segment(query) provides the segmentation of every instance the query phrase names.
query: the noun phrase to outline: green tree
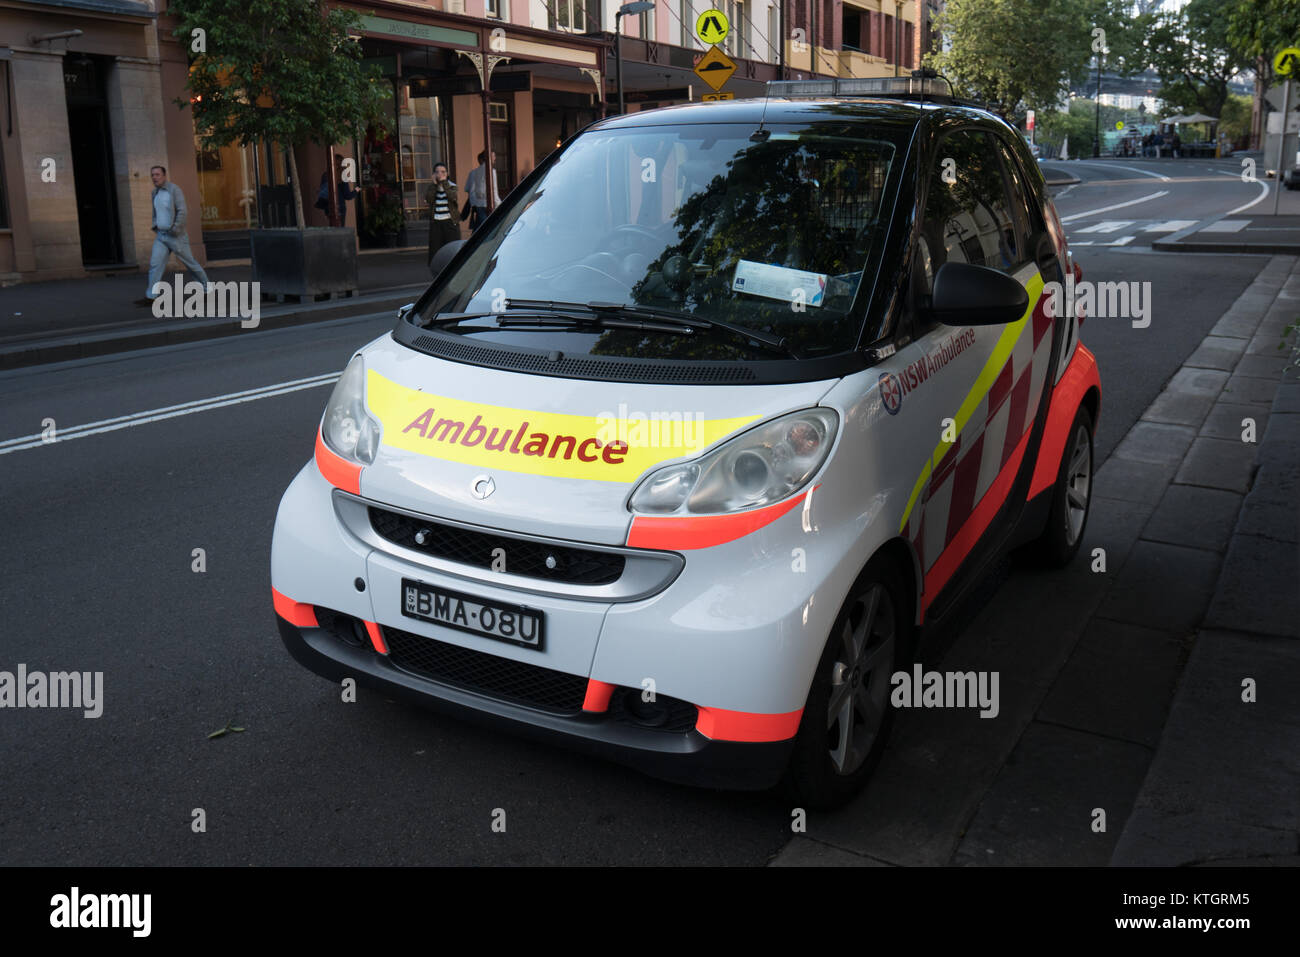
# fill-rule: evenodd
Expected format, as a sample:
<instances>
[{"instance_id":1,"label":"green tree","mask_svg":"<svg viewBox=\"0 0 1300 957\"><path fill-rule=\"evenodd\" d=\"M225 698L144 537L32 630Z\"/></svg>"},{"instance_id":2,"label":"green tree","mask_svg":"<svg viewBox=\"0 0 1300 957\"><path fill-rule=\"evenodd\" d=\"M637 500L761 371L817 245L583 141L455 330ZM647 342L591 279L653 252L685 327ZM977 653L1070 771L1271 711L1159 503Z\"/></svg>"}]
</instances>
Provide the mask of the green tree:
<instances>
[{"instance_id":1,"label":"green tree","mask_svg":"<svg viewBox=\"0 0 1300 957\"><path fill-rule=\"evenodd\" d=\"M1223 0L1192 0L1180 10L1162 15L1150 36L1148 44L1152 65L1161 78L1163 98L1169 109L1204 113L1218 118L1229 95L1228 82L1250 63L1229 40L1229 21L1223 14Z\"/></svg>"},{"instance_id":2,"label":"green tree","mask_svg":"<svg viewBox=\"0 0 1300 957\"><path fill-rule=\"evenodd\" d=\"M1249 64L1256 74L1257 127L1252 129L1252 138L1262 137L1262 127L1266 106L1263 98L1265 93L1274 82L1273 59L1277 52L1287 47L1300 45L1300 0L1233 0L1222 15L1227 25L1227 40L1244 63ZM1254 146L1261 145L1256 138Z\"/></svg>"},{"instance_id":3,"label":"green tree","mask_svg":"<svg viewBox=\"0 0 1300 957\"><path fill-rule=\"evenodd\" d=\"M1143 69L1146 59L1142 39L1150 17L1130 15L1123 0L949 0L937 23L943 39L940 49L925 61L950 79L960 94L984 101L1006 118L1020 115L1024 109L1050 110L1063 100L1068 83L1085 81L1097 55L1104 57L1104 67L1124 75Z\"/></svg>"},{"instance_id":4,"label":"green tree","mask_svg":"<svg viewBox=\"0 0 1300 957\"><path fill-rule=\"evenodd\" d=\"M377 72L364 70L359 43L349 36L361 20L356 12L341 8L328 9L322 0L255 0L233 5L227 0L172 0L169 11L179 19L175 33L192 57L188 86L193 97L176 100L181 107L192 106L196 129L205 148L212 149L236 143L242 146L267 138L288 147L297 222L305 222L294 147L309 141L322 146L357 138L368 123L381 124L392 93Z\"/></svg>"},{"instance_id":5,"label":"green tree","mask_svg":"<svg viewBox=\"0 0 1300 957\"><path fill-rule=\"evenodd\" d=\"M1234 143L1238 143L1242 141L1249 135L1252 116L1252 102L1249 97L1231 93L1224 104L1217 130L1225 135Z\"/></svg>"}]
</instances>

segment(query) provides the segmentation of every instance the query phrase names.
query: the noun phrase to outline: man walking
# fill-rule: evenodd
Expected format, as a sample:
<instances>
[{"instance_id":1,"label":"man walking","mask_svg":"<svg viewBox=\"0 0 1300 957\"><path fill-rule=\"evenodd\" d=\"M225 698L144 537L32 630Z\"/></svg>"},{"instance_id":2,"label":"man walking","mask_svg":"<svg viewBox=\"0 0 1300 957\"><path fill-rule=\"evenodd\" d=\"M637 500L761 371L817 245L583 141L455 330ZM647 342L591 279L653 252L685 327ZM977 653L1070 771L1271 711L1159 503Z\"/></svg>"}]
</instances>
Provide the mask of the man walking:
<instances>
[{"instance_id":1,"label":"man walking","mask_svg":"<svg viewBox=\"0 0 1300 957\"><path fill-rule=\"evenodd\" d=\"M428 251L428 264L443 245L460 239L460 226L454 215L458 208L457 187L455 183L450 181L446 163L438 162L433 167L434 182L426 189L425 199L429 208L430 220Z\"/></svg>"},{"instance_id":2,"label":"man walking","mask_svg":"<svg viewBox=\"0 0 1300 957\"><path fill-rule=\"evenodd\" d=\"M138 305L152 306L155 287L159 282L170 255L174 254L183 266L191 271L206 288L210 280L192 253L185 230L186 206L182 191L167 179L165 166L155 166L150 169L154 187L152 198L152 228L156 235L151 255L146 296L136 301Z\"/></svg>"},{"instance_id":3,"label":"man walking","mask_svg":"<svg viewBox=\"0 0 1300 957\"><path fill-rule=\"evenodd\" d=\"M471 231L475 231L488 216L487 203L487 172L491 166L488 151L482 151L478 154L479 166L468 175L466 183L466 190L468 194L467 208L462 214L462 220L469 216L471 207L474 215L470 222ZM495 170L491 170L491 185L494 207L499 206L501 201L497 189L497 181Z\"/></svg>"}]
</instances>

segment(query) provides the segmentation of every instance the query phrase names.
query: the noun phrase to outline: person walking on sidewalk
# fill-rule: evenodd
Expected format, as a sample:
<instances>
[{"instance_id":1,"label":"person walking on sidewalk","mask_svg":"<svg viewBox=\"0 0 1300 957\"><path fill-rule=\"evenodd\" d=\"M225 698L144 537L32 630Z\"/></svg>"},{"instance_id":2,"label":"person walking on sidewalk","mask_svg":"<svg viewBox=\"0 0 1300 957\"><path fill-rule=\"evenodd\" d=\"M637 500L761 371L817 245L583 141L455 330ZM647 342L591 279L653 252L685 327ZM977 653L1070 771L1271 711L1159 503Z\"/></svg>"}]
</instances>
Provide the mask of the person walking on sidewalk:
<instances>
[{"instance_id":1,"label":"person walking on sidewalk","mask_svg":"<svg viewBox=\"0 0 1300 957\"><path fill-rule=\"evenodd\" d=\"M462 220L470 216L471 209L474 215L470 219L471 231L475 231L488 216L487 201L487 192L488 170L492 167L488 151L482 151L478 154L479 166L469 174L466 184L468 198L466 207L461 216ZM491 185L494 209L501 202L497 189L497 180L494 168L491 172Z\"/></svg>"},{"instance_id":2,"label":"person walking on sidewalk","mask_svg":"<svg viewBox=\"0 0 1300 957\"><path fill-rule=\"evenodd\" d=\"M193 256L185 230L187 210L183 194L179 187L167 180L165 166L153 166L150 171L154 189L152 195L152 229L156 233L152 250L145 297L136 301L139 305L152 306L155 287L159 282L170 255L175 255L178 261L195 275L206 289L209 280L202 267Z\"/></svg>"},{"instance_id":3,"label":"person walking on sidewalk","mask_svg":"<svg viewBox=\"0 0 1300 957\"><path fill-rule=\"evenodd\" d=\"M436 252L444 245L461 238L459 223L454 215L459 206L457 185L450 181L448 169L445 163L439 162L433 166L433 182L426 191L425 199L430 211L430 222L427 263L430 264Z\"/></svg>"}]
</instances>

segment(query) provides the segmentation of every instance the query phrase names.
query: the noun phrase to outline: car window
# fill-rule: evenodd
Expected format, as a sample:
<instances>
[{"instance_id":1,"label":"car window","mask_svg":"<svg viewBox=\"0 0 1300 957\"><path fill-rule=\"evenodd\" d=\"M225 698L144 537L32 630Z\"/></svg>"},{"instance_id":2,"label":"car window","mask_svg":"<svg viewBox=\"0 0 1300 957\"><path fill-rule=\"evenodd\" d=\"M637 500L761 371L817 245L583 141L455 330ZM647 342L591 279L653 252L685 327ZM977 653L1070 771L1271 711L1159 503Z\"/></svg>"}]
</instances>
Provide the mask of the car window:
<instances>
[{"instance_id":1,"label":"car window","mask_svg":"<svg viewBox=\"0 0 1300 957\"><path fill-rule=\"evenodd\" d=\"M1022 260L1031 255L1034 248L1032 238L1041 234L1046 229L1041 217L1038 213L1022 171L1004 140L996 138L997 149L1005 167L1009 188L1009 195L1019 222L1018 234Z\"/></svg>"},{"instance_id":2,"label":"car window","mask_svg":"<svg viewBox=\"0 0 1300 957\"><path fill-rule=\"evenodd\" d=\"M936 152L934 169L930 171L925 210L916 252L921 284L924 293L932 290L934 276L945 262L962 262L985 266L1011 273L1025 258L1025 244L1012 212L994 138L984 131L964 130L946 135Z\"/></svg>"}]
</instances>

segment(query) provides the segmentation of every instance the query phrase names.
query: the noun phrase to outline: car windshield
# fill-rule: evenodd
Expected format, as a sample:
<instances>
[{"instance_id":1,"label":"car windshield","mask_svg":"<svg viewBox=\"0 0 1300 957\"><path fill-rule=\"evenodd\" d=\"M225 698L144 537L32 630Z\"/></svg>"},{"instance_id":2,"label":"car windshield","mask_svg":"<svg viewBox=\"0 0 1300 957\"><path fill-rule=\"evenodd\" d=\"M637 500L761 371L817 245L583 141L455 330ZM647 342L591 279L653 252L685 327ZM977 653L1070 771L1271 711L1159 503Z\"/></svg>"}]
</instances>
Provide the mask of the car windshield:
<instances>
[{"instance_id":1,"label":"car windshield","mask_svg":"<svg viewBox=\"0 0 1300 957\"><path fill-rule=\"evenodd\" d=\"M561 347L571 353L580 338L589 354L681 359L760 359L825 356L854 348L862 315L851 313L857 291L888 227L892 168L902 132L899 127L836 120L774 125L654 126L593 132L578 137L537 181L507 199L507 208L473 252L412 319L426 321L443 314L485 314L485 318L464 320L447 331L480 335L499 326L493 313L520 314L539 301L602 305L601 316L612 319L620 313L606 304L682 315L764 333L784 348L760 350L741 335L714 327L688 335L585 323L575 327ZM550 346L560 334L554 327L510 328L486 337L532 346L549 331Z\"/></svg>"}]
</instances>

